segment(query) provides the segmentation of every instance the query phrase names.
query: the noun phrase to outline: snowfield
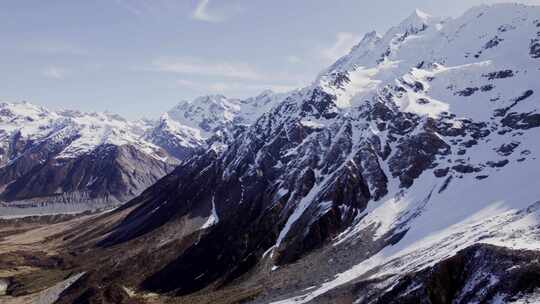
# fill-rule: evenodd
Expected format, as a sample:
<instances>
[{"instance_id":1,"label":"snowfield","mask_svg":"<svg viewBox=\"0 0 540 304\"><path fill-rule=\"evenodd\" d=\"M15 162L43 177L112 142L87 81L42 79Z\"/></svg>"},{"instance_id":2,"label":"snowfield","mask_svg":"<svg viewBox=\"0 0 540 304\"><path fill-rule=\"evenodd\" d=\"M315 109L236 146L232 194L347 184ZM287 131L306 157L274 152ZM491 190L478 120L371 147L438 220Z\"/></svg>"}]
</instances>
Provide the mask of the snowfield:
<instances>
[{"instance_id":1,"label":"snowfield","mask_svg":"<svg viewBox=\"0 0 540 304\"><path fill-rule=\"evenodd\" d=\"M357 216L356 223L333 240L334 246L355 242L362 231L375 227L374 238L384 237L391 233L407 232L397 244L388 246L365 261L298 296L273 302L273 304L307 303L331 290L357 279L389 278L385 284L389 289L401 275L426 269L472 245L482 243L522 250L540 250L540 179L540 161L537 156L540 151L540 129L527 127L511 129L496 122L497 118L511 112L522 113L539 113L540 61L529 53L529 42L540 33L540 7L511 4L475 7L457 19L434 18L419 10L398 26L391 29L384 35L369 33L351 52L319 76L317 81L328 92L337 96L337 106L352 114L373 95L382 94L385 86L409 84L400 96L392 100L400 110L424 117L437 119L446 113L453 113L448 121L450 128L460 129L464 120L485 122L491 133L479 141L471 146L438 159L438 163L467 164L467 170L438 178L434 168L423 171L409 189L397 187L398 183L390 181L388 194L379 200L370 202L366 210ZM344 72L348 78L341 86L335 86L335 76ZM451 146L456 144L454 136L438 135L441 140ZM372 126L370 133L384 137L384 133ZM514 146L515 153L500 148ZM503 303L501 297L493 303Z\"/></svg>"}]
</instances>

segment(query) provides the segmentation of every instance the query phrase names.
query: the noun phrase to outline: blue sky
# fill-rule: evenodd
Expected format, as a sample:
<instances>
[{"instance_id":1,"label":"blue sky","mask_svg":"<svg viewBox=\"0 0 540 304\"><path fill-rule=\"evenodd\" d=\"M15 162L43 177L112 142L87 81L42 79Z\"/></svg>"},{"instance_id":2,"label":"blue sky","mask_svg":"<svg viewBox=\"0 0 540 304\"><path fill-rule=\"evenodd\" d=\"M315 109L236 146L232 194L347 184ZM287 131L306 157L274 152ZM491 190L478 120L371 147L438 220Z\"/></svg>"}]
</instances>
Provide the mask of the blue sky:
<instances>
[{"instance_id":1,"label":"blue sky","mask_svg":"<svg viewBox=\"0 0 540 304\"><path fill-rule=\"evenodd\" d=\"M86 111L109 111L121 114L129 118L155 117L183 99L190 99L199 95L220 93L233 97L245 97L257 94L266 88L281 91L305 85L312 81L318 72L342 55L367 32L374 30L382 32L406 18L416 8L437 16L457 16L473 5L502 1L453 0L377 0L293 0L70 0L6 0L0 2L0 100L13 102L24 100L55 109L62 108L80 109ZM521 2L540 5L540 0L526 0Z\"/></svg>"}]
</instances>

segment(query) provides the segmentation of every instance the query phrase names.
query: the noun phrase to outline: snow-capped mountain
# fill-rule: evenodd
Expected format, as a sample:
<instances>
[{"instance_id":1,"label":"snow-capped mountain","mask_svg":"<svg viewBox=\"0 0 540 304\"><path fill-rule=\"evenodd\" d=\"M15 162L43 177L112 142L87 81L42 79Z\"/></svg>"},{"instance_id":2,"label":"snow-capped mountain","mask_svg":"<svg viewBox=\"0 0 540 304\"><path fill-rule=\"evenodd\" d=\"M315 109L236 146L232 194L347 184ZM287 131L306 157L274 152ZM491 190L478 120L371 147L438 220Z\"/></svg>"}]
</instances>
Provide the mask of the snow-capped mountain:
<instances>
[{"instance_id":1,"label":"snow-capped mountain","mask_svg":"<svg viewBox=\"0 0 540 304\"><path fill-rule=\"evenodd\" d=\"M204 289L218 299L234 292L247 295L238 301L263 303L501 303L539 298L539 269L536 261L540 247L540 179L540 145L540 106L537 95L540 90L540 7L511 4L475 7L456 19L434 18L419 10L383 35L371 32L349 53L319 75L313 85L291 93L234 136L222 150L210 149L183 162L176 170L110 216L126 215L120 223L104 228L102 238L92 239L102 251L112 252L122 248L141 248L131 255L113 258L115 269L130 268L127 272L115 271L118 285L128 281L139 291L198 298L191 293ZM216 129L216 120L234 121L238 103L218 97L204 99L205 109L200 111L185 104L170 112L168 117L208 137L205 132ZM89 276L95 285L110 281L107 270L113 266L106 264ZM85 285L71 291L71 296L86 293Z\"/></svg>"},{"instance_id":2,"label":"snow-capped mountain","mask_svg":"<svg viewBox=\"0 0 540 304\"><path fill-rule=\"evenodd\" d=\"M1 103L0 108L0 183L2 191L2 215L16 214L30 210L29 207L35 207L35 213L48 213L85 210L114 205L136 195L167 173L172 170L177 161L161 148L142 139L149 126L139 122L130 122L116 115L105 113L84 113L73 111L52 111L27 103Z\"/></svg>"},{"instance_id":3,"label":"snow-capped mountain","mask_svg":"<svg viewBox=\"0 0 540 304\"><path fill-rule=\"evenodd\" d=\"M1 215L70 212L106 207L125 202L168 173L181 161L206 148L223 149L230 140L236 129L248 126L263 112L280 101L283 95L266 91L256 97L243 100L227 98L223 96L204 96L189 102L183 102L161 116L158 121L129 121L112 113L85 113L67 110L53 111L27 103L0 103L0 185L3 204Z\"/></svg>"},{"instance_id":4,"label":"snow-capped mountain","mask_svg":"<svg viewBox=\"0 0 540 304\"><path fill-rule=\"evenodd\" d=\"M171 154L183 160L196 151L210 146L216 149L222 150L230 140L235 131L250 125L260 116L285 98L286 94L278 94L271 91L265 91L257 96L245 99L228 98L222 95L213 95L203 96L190 101L183 101L167 112L163 114L159 120L148 134L147 138L155 144L165 148Z\"/></svg>"}]
</instances>

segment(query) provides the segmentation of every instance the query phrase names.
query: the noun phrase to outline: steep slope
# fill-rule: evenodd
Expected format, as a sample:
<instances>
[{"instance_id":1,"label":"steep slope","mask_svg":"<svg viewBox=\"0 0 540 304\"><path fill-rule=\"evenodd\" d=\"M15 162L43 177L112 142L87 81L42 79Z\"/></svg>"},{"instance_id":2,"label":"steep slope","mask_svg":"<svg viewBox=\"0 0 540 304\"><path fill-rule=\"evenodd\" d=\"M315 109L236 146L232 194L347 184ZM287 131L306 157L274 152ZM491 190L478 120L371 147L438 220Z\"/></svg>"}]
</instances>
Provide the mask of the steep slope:
<instances>
[{"instance_id":1,"label":"steep slope","mask_svg":"<svg viewBox=\"0 0 540 304\"><path fill-rule=\"evenodd\" d=\"M2 215L15 214L28 211L30 206L38 213L45 212L76 211L114 205L132 198L171 170L177 161L159 147L141 139L147 127L142 124L129 122L118 116L106 113L95 113L89 114L71 111L54 112L28 103L1 103L0 109L0 183L2 191L1 198L3 202Z\"/></svg>"},{"instance_id":2,"label":"steep slope","mask_svg":"<svg viewBox=\"0 0 540 304\"><path fill-rule=\"evenodd\" d=\"M229 141L232 134L238 129L251 125L257 118L284 99L287 94L277 94L270 91L265 91L255 97L243 99L228 98L222 95L213 95L203 96L190 101L183 101L167 112L163 114L147 136L149 140L159 146L163 147L171 154L181 159L185 159L198 150L211 146L215 149L222 150Z\"/></svg>"},{"instance_id":3,"label":"steep slope","mask_svg":"<svg viewBox=\"0 0 540 304\"><path fill-rule=\"evenodd\" d=\"M157 122L143 121L130 122L117 115L106 113L82 113L74 111L52 111L27 103L2 103L0 110L0 184L3 216L32 213L72 212L111 206L129 200L172 170L177 163L208 147L223 150L236 132L252 123L259 114L279 102L285 96L267 91L256 97L243 100L227 98L223 96L207 96L198 98L190 102L183 102L164 114Z\"/></svg>"},{"instance_id":4,"label":"steep slope","mask_svg":"<svg viewBox=\"0 0 540 304\"><path fill-rule=\"evenodd\" d=\"M115 264L117 281L128 281L140 290L184 296L206 288L215 292L234 284L263 284L265 289L253 303L371 303L385 295L402 297L418 289L414 302L433 289L432 280L450 280L443 264L457 254L457 274L467 279L471 286L451 285L452 289L434 289L450 295L428 303L449 303L467 296L491 303L499 299L533 297L538 281L522 279L539 274L536 266L530 264L530 273L510 273L506 278L519 281L499 289L505 294L475 294L490 275L500 278L504 270L496 266L497 261L519 260L525 264L521 256L536 256L540 246L538 197L540 181L532 177L540 175L539 145L540 117L537 95L540 90L540 61L536 51L540 28L540 7L509 4L475 7L457 19L438 19L418 11L382 36L371 32L348 54L320 75L311 86L288 94L283 101L234 136L223 149L210 149L183 162L176 170L116 212L130 213L111 229L91 236L102 252L138 248ZM93 284L102 284L111 278L98 271L92 275ZM487 272L486 277L470 278L473 274L464 264ZM472 246L479 242L508 248L484 249ZM480 265L474 252L493 258ZM71 291L70 298L86 291L84 286ZM407 275L418 274L418 280L407 281Z\"/></svg>"}]
</instances>

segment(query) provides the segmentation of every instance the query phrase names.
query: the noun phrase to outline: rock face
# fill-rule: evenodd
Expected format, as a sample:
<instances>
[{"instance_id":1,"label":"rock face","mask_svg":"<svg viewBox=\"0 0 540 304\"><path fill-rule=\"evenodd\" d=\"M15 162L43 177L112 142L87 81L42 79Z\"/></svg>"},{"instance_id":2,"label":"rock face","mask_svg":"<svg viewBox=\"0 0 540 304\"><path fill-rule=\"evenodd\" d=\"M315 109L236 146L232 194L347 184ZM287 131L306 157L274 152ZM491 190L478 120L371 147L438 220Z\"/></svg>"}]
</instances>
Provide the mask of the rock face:
<instances>
[{"instance_id":1,"label":"rock face","mask_svg":"<svg viewBox=\"0 0 540 304\"><path fill-rule=\"evenodd\" d=\"M343 286L318 299L314 303L338 303L334 300L341 297L345 294L353 294L357 299L357 303L398 303L402 304L423 303L459 304L472 303L513 303L521 300L525 303L536 303L540 298L538 292L540 285L540 266L538 262L539 252L515 250L489 245L479 244L460 251L453 256L421 271L404 275L399 281L389 287L384 279L368 280Z\"/></svg>"},{"instance_id":2,"label":"rock face","mask_svg":"<svg viewBox=\"0 0 540 304\"><path fill-rule=\"evenodd\" d=\"M377 299L379 303L420 303L426 299L433 303L465 303L502 301L503 303L517 300L524 294L533 294L540 285L540 265L533 261L538 260L539 252L518 251L485 245L476 245L460 252L453 257L441 262L434 266L421 272L414 276L408 276L402 279L398 286L394 287L392 291Z\"/></svg>"},{"instance_id":3,"label":"rock face","mask_svg":"<svg viewBox=\"0 0 540 304\"><path fill-rule=\"evenodd\" d=\"M257 118L284 99L287 94L277 94L270 91L264 91L258 96L242 100L240 99L228 98L222 95L213 95L203 96L190 101L182 101L170 110L163 114L152 130L147 136L148 140L164 148L171 154L179 158L184 159L201 149L211 146L215 150L223 150L236 130L251 125Z\"/></svg>"},{"instance_id":4,"label":"rock face","mask_svg":"<svg viewBox=\"0 0 540 304\"><path fill-rule=\"evenodd\" d=\"M38 213L72 212L113 206L128 201L168 173L181 161L188 158L198 151L208 148L222 150L238 130L250 124L260 113L278 102L282 95L267 91L256 97L244 100L230 99L223 96L208 96L199 98L191 102L183 102L162 116L159 121L144 121L130 122L117 115L106 113L83 113L72 111L55 112L27 103L4 103L0 105L0 196L3 206L0 215L18 214L24 211L34 210Z\"/></svg>"},{"instance_id":5,"label":"rock face","mask_svg":"<svg viewBox=\"0 0 540 304\"><path fill-rule=\"evenodd\" d=\"M263 303L305 303L319 300L323 303L371 303L370 291L378 298L387 294L388 299L409 299L411 303L427 296L437 303L488 301L496 297L492 291L482 295L480 288L493 284L505 294L500 297L524 297L534 289L538 280L525 280L538 271L505 272L512 261L532 267L527 260L540 249L539 210L540 182L533 177L540 174L537 115L540 72L537 59L530 55L530 39L537 36L540 7L504 4L476 7L457 19L439 19L418 11L382 36L370 32L351 52L319 75L311 86L290 93L251 125L234 129L236 133L221 149L209 148L185 161L171 173L111 215L129 211L128 215L100 238L95 250L112 251L144 243L147 250L133 250L133 255L116 264L142 274L134 282L140 290L183 296L207 288L222 288L266 269L262 265L270 264L276 274L312 258L316 252L335 252L361 243L362 253L349 252L347 269L331 267L315 286L302 286L302 281L288 289L275 289L252 301ZM333 292L357 282L368 289L346 290L347 301L340 302ZM512 252L487 246L471 247L480 242L510 248ZM504 287L488 278L513 280ZM384 293L369 284L374 281L382 284ZM96 273L96 281L107 282ZM477 270L487 274L474 277ZM407 274L419 275L407 279ZM144 260L144 265L133 261Z\"/></svg>"},{"instance_id":6,"label":"rock face","mask_svg":"<svg viewBox=\"0 0 540 304\"><path fill-rule=\"evenodd\" d=\"M0 107L0 178L1 192L0 197L3 202L2 215L17 213L17 207L35 207L38 213L52 213L63 210L77 211L115 205L137 195L147 187L172 170L177 160L160 147L141 139L148 126L142 123L129 122L116 115L105 113L94 113L90 114L71 111L55 112L26 103L13 104L3 103Z\"/></svg>"},{"instance_id":7,"label":"rock face","mask_svg":"<svg viewBox=\"0 0 540 304\"><path fill-rule=\"evenodd\" d=\"M1 197L7 201L40 201L46 198L50 201L57 201L61 203L68 203L99 200L113 204L124 201L137 195L149 185L163 176L171 170L172 165L161 161L150 156L130 145L121 146L109 145L101 145L91 152L76 158L64 159L49 158L44 162L39 164L9 183Z\"/></svg>"}]
</instances>

